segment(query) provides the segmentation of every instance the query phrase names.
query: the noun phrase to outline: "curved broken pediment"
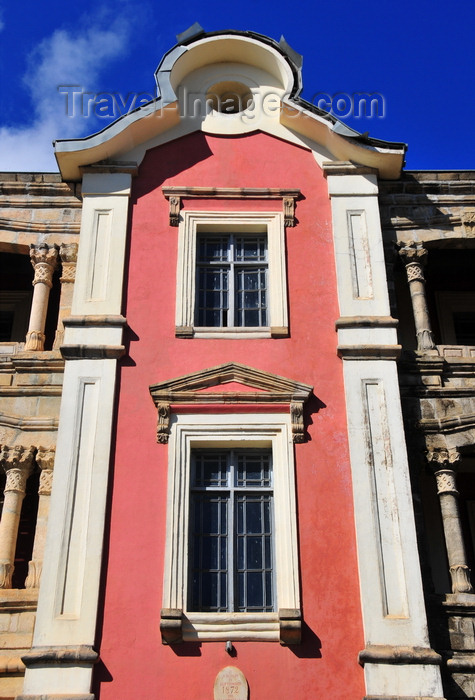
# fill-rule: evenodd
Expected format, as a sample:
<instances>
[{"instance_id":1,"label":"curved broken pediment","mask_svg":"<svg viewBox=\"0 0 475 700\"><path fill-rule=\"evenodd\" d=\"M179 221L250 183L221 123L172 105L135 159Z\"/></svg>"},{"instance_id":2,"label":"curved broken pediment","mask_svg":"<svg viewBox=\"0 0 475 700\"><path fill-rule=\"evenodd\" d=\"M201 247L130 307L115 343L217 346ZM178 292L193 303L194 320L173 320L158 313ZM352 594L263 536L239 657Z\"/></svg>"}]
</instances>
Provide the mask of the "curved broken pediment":
<instances>
[{"instance_id":1,"label":"curved broken pediment","mask_svg":"<svg viewBox=\"0 0 475 700\"><path fill-rule=\"evenodd\" d=\"M320 165L325 161L348 161L377 169L381 178L397 178L404 163L405 145L372 139L351 129L329 113L299 97L302 88L301 57L289 47L283 39L278 42L253 32L216 32L207 34L199 27L179 37L179 43L164 56L155 74L157 85L157 98L138 108L129 111L100 132L83 139L55 141L55 153L63 178L70 180L80 179L82 168L94 165L119 167L125 163L139 165L147 150L198 130L208 133L233 136L261 131L312 150Z\"/></svg>"}]
</instances>

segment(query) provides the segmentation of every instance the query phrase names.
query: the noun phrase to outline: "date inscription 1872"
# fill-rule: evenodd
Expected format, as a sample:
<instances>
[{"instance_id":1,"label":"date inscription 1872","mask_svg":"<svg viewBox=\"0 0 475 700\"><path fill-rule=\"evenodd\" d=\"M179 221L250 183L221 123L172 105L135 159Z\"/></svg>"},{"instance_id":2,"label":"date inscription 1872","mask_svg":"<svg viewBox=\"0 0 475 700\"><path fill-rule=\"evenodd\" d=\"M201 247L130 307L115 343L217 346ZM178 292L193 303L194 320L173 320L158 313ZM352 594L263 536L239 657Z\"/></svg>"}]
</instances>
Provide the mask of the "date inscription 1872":
<instances>
[{"instance_id":1,"label":"date inscription 1872","mask_svg":"<svg viewBox=\"0 0 475 700\"><path fill-rule=\"evenodd\" d=\"M214 700L248 700L248 685L244 675L237 667L229 666L221 670L217 675L214 686Z\"/></svg>"}]
</instances>

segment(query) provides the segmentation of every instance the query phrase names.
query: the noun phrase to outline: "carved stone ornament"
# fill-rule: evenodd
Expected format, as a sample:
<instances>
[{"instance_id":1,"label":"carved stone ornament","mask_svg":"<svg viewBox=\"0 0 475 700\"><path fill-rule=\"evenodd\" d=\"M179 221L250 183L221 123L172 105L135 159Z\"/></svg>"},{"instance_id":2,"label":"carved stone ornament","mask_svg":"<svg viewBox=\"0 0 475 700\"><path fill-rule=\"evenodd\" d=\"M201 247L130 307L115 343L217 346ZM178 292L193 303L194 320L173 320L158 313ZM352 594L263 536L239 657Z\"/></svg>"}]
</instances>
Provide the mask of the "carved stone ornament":
<instances>
[{"instance_id":1,"label":"carved stone ornament","mask_svg":"<svg viewBox=\"0 0 475 700\"><path fill-rule=\"evenodd\" d=\"M158 412L157 435L157 442L162 443L167 443L169 436L170 412L170 405L166 403L160 403L158 406Z\"/></svg>"},{"instance_id":2,"label":"carved stone ornament","mask_svg":"<svg viewBox=\"0 0 475 700\"><path fill-rule=\"evenodd\" d=\"M53 470L55 457L55 447L46 448L42 447L38 447L38 450L35 458L38 465L41 470Z\"/></svg>"},{"instance_id":3,"label":"carved stone ornament","mask_svg":"<svg viewBox=\"0 0 475 700\"><path fill-rule=\"evenodd\" d=\"M27 577L25 581L25 588L30 589L35 588L39 588L41 578L42 570L42 560L30 560L28 566L28 573Z\"/></svg>"},{"instance_id":4,"label":"carved stone ornament","mask_svg":"<svg viewBox=\"0 0 475 700\"><path fill-rule=\"evenodd\" d=\"M407 242L401 242L398 244L399 248L399 253L403 260L405 265L415 265L422 267L426 262L428 253L427 250L420 241L409 241ZM413 271L411 274L415 274Z\"/></svg>"},{"instance_id":5,"label":"carved stone ornament","mask_svg":"<svg viewBox=\"0 0 475 700\"><path fill-rule=\"evenodd\" d=\"M77 263L78 243L62 243L59 250L60 259L63 264L68 263Z\"/></svg>"},{"instance_id":6,"label":"carved stone ornament","mask_svg":"<svg viewBox=\"0 0 475 700\"><path fill-rule=\"evenodd\" d=\"M150 386L150 391L158 412L157 440L161 443L168 443L171 405L179 406L187 405L192 406L195 413L202 405L204 411L208 411L210 405L215 405L217 413L224 404L227 410L232 406L249 406L249 413L256 409L264 413L273 411L273 407L278 405L280 410L284 410L283 406L287 406L291 417L293 440L297 443L305 441L304 418L304 405L313 390L311 386L237 363L229 363L206 369ZM247 389L227 391L225 387L229 382L243 385ZM248 391L249 388L257 391Z\"/></svg>"},{"instance_id":7,"label":"carved stone ornament","mask_svg":"<svg viewBox=\"0 0 475 700\"><path fill-rule=\"evenodd\" d=\"M5 475L7 475L5 488L3 493L11 492L15 492L23 494L25 493L27 479L31 472L24 469L9 468Z\"/></svg>"},{"instance_id":8,"label":"carved stone ornament","mask_svg":"<svg viewBox=\"0 0 475 700\"><path fill-rule=\"evenodd\" d=\"M30 474L33 468L33 460L36 450L35 446L25 447L18 445L13 447L3 446L0 452L0 467L4 470L8 478L8 471L15 470L20 472L24 472L28 475Z\"/></svg>"},{"instance_id":9,"label":"carved stone ornament","mask_svg":"<svg viewBox=\"0 0 475 700\"><path fill-rule=\"evenodd\" d=\"M441 470L435 472L435 474L437 485L437 494L439 495L442 493L450 493L458 496L458 492L456 488L456 478L454 470Z\"/></svg>"},{"instance_id":10,"label":"carved stone ornament","mask_svg":"<svg viewBox=\"0 0 475 700\"><path fill-rule=\"evenodd\" d=\"M38 494L47 496L51 495L52 486L53 478L53 469L42 469L40 475L40 480L39 485Z\"/></svg>"},{"instance_id":11,"label":"carved stone ornament","mask_svg":"<svg viewBox=\"0 0 475 700\"><path fill-rule=\"evenodd\" d=\"M29 351L42 351L44 347L45 338L45 334L40 331L35 330L33 331L29 331L26 335L26 344L25 349Z\"/></svg>"},{"instance_id":12,"label":"carved stone ornament","mask_svg":"<svg viewBox=\"0 0 475 700\"><path fill-rule=\"evenodd\" d=\"M10 589L12 586L12 577L14 570L14 565L7 561L0 561L0 589Z\"/></svg>"},{"instance_id":13,"label":"carved stone ornament","mask_svg":"<svg viewBox=\"0 0 475 700\"><path fill-rule=\"evenodd\" d=\"M465 565L457 565L449 567L452 585L452 593L473 593L473 588L470 579L470 569Z\"/></svg>"},{"instance_id":14,"label":"carved stone ornament","mask_svg":"<svg viewBox=\"0 0 475 700\"><path fill-rule=\"evenodd\" d=\"M462 223L465 229L467 237L475 237L475 210L466 210L462 217Z\"/></svg>"},{"instance_id":15,"label":"carved stone ornament","mask_svg":"<svg viewBox=\"0 0 475 700\"><path fill-rule=\"evenodd\" d=\"M437 448L428 451L426 455L428 462L435 472L444 469L452 469L460 460L460 454L458 450L454 448L450 450L446 448Z\"/></svg>"},{"instance_id":16,"label":"carved stone ornament","mask_svg":"<svg viewBox=\"0 0 475 700\"><path fill-rule=\"evenodd\" d=\"M425 278L423 273L422 266L419 262L411 262L406 264L406 268L407 278L409 283L413 281L419 281L424 282Z\"/></svg>"},{"instance_id":17,"label":"carved stone ornament","mask_svg":"<svg viewBox=\"0 0 475 700\"><path fill-rule=\"evenodd\" d=\"M169 206L170 210L169 212L170 226L177 226L179 225L181 202L181 198L177 196L173 196L169 198Z\"/></svg>"},{"instance_id":18,"label":"carved stone ornament","mask_svg":"<svg viewBox=\"0 0 475 700\"><path fill-rule=\"evenodd\" d=\"M45 244L36 245L30 244L30 259L35 272L33 284L42 283L51 288L52 284L52 277L57 264L59 249L57 245L49 246Z\"/></svg>"},{"instance_id":19,"label":"carved stone ornament","mask_svg":"<svg viewBox=\"0 0 475 700\"><path fill-rule=\"evenodd\" d=\"M292 425L293 438L295 443L301 443L305 441L304 430L303 402L294 402L290 404L290 409Z\"/></svg>"},{"instance_id":20,"label":"carved stone ornament","mask_svg":"<svg viewBox=\"0 0 475 700\"><path fill-rule=\"evenodd\" d=\"M295 224L295 201L294 197L283 197L284 221L284 225L287 227L293 227Z\"/></svg>"}]
</instances>

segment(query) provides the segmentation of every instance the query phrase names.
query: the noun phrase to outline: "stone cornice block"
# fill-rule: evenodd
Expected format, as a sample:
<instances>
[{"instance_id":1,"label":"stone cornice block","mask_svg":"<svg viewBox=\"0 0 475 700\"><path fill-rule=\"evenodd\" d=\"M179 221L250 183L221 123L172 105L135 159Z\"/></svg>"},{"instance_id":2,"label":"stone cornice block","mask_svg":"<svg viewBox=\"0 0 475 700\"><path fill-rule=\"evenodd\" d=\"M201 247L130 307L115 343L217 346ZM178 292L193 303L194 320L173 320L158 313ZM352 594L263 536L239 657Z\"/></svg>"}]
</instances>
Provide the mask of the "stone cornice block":
<instances>
[{"instance_id":1,"label":"stone cornice block","mask_svg":"<svg viewBox=\"0 0 475 700\"><path fill-rule=\"evenodd\" d=\"M122 345L61 345L60 350L62 355L65 360L76 360L91 359L95 360L112 359L118 359L125 354L125 347Z\"/></svg>"},{"instance_id":2,"label":"stone cornice block","mask_svg":"<svg viewBox=\"0 0 475 700\"><path fill-rule=\"evenodd\" d=\"M402 345L378 345L339 345L337 349L338 356L345 360L373 360L377 359L384 360L398 360L401 354L402 349Z\"/></svg>"}]
</instances>

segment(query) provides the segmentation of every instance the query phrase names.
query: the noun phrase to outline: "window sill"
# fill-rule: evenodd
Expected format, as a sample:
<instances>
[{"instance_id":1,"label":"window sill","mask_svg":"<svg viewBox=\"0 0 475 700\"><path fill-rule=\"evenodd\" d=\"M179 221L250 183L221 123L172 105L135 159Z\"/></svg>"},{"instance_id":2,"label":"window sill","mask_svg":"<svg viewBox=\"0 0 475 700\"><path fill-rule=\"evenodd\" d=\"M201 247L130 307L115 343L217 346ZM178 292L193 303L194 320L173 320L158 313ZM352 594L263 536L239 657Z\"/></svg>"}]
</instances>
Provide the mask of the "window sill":
<instances>
[{"instance_id":1,"label":"window sill","mask_svg":"<svg viewBox=\"0 0 475 700\"><path fill-rule=\"evenodd\" d=\"M163 644L172 644L180 642L243 641L254 641L279 642L284 645L299 644L301 640L301 614L299 609L282 609L277 613L183 613L179 610L162 609L160 626Z\"/></svg>"},{"instance_id":2,"label":"window sill","mask_svg":"<svg viewBox=\"0 0 475 700\"><path fill-rule=\"evenodd\" d=\"M215 338L238 339L271 338L284 338L289 336L288 327L192 327L176 326L176 337L181 338L200 338L209 339Z\"/></svg>"}]
</instances>

